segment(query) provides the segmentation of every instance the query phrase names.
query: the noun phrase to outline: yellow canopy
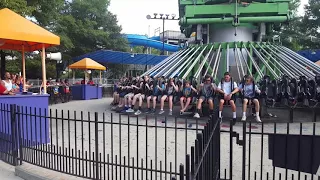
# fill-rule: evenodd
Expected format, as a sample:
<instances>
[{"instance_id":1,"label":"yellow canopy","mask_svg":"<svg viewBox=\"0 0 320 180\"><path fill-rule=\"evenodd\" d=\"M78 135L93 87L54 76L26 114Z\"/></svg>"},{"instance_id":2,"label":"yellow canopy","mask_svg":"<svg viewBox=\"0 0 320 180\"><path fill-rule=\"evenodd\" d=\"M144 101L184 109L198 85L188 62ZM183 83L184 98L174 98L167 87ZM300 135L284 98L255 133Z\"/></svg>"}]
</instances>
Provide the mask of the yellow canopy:
<instances>
[{"instance_id":1,"label":"yellow canopy","mask_svg":"<svg viewBox=\"0 0 320 180\"><path fill-rule=\"evenodd\" d=\"M72 69L80 69L85 70L89 69L98 70L106 70L106 67L89 58L85 58L75 63L70 65L69 68Z\"/></svg>"},{"instance_id":2,"label":"yellow canopy","mask_svg":"<svg viewBox=\"0 0 320 180\"><path fill-rule=\"evenodd\" d=\"M24 45L24 51L33 51L42 49L43 47L47 48L51 46L60 45L60 38L52 33L39 26L19 15L12 11L6 8L0 10L0 49L12 50L16 50L21 51L22 49L22 45Z\"/></svg>"}]
</instances>

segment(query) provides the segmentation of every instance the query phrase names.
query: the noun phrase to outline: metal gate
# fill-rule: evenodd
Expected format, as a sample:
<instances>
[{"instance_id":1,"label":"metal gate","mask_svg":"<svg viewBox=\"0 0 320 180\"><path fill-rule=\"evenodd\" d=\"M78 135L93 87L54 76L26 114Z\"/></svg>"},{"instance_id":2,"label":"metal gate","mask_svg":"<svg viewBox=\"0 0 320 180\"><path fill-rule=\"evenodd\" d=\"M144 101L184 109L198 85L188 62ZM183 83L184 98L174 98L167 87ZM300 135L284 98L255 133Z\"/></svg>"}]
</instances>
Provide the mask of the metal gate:
<instances>
[{"instance_id":1,"label":"metal gate","mask_svg":"<svg viewBox=\"0 0 320 180\"><path fill-rule=\"evenodd\" d=\"M0 104L0 159L5 162L12 165L17 165L18 150L17 133L17 127L16 109L14 105L2 104Z\"/></svg>"},{"instance_id":2,"label":"metal gate","mask_svg":"<svg viewBox=\"0 0 320 180\"><path fill-rule=\"evenodd\" d=\"M271 179L275 180L290 179L318 180L320 178L319 174L320 156L320 136L319 123L255 123L251 122L241 122L236 124L222 125L221 138L221 179L240 180L238 179L246 180L255 179L266 180Z\"/></svg>"}]
</instances>

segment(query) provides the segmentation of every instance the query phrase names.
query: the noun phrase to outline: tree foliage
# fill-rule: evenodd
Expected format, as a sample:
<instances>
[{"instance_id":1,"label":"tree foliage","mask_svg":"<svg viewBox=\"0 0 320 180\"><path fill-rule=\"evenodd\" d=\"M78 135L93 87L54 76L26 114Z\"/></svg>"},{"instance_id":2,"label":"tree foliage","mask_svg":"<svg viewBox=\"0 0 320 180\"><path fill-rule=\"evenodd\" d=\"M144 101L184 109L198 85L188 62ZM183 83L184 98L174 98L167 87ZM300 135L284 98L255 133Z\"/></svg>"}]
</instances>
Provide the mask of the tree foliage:
<instances>
[{"instance_id":1,"label":"tree foliage","mask_svg":"<svg viewBox=\"0 0 320 180\"><path fill-rule=\"evenodd\" d=\"M102 49L109 49L113 50L124 51L128 50L127 41L120 35L121 27L117 25L117 17L107 10L110 1L106 0L74 0L68 3L65 3L64 8L55 28L55 32L61 37L61 45L59 49L63 52L73 57L76 56Z\"/></svg>"},{"instance_id":2,"label":"tree foliage","mask_svg":"<svg viewBox=\"0 0 320 180\"><path fill-rule=\"evenodd\" d=\"M32 13L35 9L35 7L31 6L28 5L26 0L0 0L0 9L4 8L8 8L17 13L23 16L28 16L32 14Z\"/></svg>"},{"instance_id":3,"label":"tree foliage","mask_svg":"<svg viewBox=\"0 0 320 180\"><path fill-rule=\"evenodd\" d=\"M69 60L73 57L81 55L98 50L103 49L122 51L129 51L126 39L124 39L120 33L122 28L117 23L117 17L108 10L109 0L28 0L0 0L0 9L4 8L8 8L25 17L33 17L39 25L60 36L61 41L61 45L49 49L50 52L63 52L63 60ZM20 71L19 63L9 62L8 68L13 72L17 72ZM33 60L29 62L31 70L41 72L41 68L33 68L39 65L34 63L37 60ZM47 64L47 70L50 69ZM40 73L38 77L42 77Z\"/></svg>"},{"instance_id":4,"label":"tree foliage","mask_svg":"<svg viewBox=\"0 0 320 180\"><path fill-rule=\"evenodd\" d=\"M305 48L312 49L320 49L320 1L318 0L309 0L309 4L305 6L305 14L302 20L302 24L301 29L302 27L302 32L304 32L305 37L309 37L307 39L303 39L302 44L303 44Z\"/></svg>"}]
</instances>

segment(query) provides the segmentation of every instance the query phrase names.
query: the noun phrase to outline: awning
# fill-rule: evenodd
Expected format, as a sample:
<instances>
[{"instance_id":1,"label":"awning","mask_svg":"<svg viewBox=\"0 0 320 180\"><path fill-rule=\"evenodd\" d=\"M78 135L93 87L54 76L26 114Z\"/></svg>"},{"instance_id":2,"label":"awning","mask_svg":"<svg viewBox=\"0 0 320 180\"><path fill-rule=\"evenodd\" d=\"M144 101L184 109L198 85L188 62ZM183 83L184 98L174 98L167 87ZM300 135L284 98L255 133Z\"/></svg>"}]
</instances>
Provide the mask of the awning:
<instances>
[{"instance_id":1,"label":"awning","mask_svg":"<svg viewBox=\"0 0 320 180\"><path fill-rule=\"evenodd\" d=\"M89 69L96 70L106 70L106 67L100 64L89 58L85 58L75 63L70 65L69 68L72 69L80 69L85 70Z\"/></svg>"},{"instance_id":2,"label":"awning","mask_svg":"<svg viewBox=\"0 0 320 180\"><path fill-rule=\"evenodd\" d=\"M95 52L90 53L77 57L76 57L72 60L77 61L78 61L84 58L89 58L93 59L98 62L103 63L109 63L126 64L130 64L151 65L155 65L167 58L169 56L162 56L146 54L134 54L126 52L121 52L106 50L100 50Z\"/></svg>"},{"instance_id":3,"label":"awning","mask_svg":"<svg viewBox=\"0 0 320 180\"><path fill-rule=\"evenodd\" d=\"M0 49L12 50L16 50L21 51L22 49L22 45L24 45L24 51L33 51L41 49L44 44L45 48L57 45L60 45L60 38L54 34L39 26L19 15L12 11L7 8L0 10Z\"/></svg>"}]
</instances>

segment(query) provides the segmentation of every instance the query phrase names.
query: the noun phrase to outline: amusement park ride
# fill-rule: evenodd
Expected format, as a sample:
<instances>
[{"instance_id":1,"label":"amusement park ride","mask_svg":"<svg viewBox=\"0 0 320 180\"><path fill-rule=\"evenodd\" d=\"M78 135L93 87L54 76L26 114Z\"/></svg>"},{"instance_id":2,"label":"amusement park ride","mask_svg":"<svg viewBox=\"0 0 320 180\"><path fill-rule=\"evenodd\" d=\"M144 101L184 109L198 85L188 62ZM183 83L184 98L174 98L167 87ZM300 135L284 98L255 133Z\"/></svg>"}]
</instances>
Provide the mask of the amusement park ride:
<instances>
[{"instance_id":1,"label":"amusement park ride","mask_svg":"<svg viewBox=\"0 0 320 180\"><path fill-rule=\"evenodd\" d=\"M317 106L320 101L320 67L314 63L305 58L286 47L282 46L279 39L269 38L274 30L279 30L284 23L289 23L291 18L291 13L289 10L289 0L179 0L179 11L181 31L189 37L192 32L196 32L196 39L198 43L182 49L170 56L162 62L143 74L158 77L162 76L167 78L174 77L177 81L190 80L195 84L200 81L205 74L211 74L218 83L222 77L223 73L227 71L232 73L234 81L240 83L245 75L252 75L262 90L261 96L267 99L267 103L274 105L278 103L288 105L295 105L300 104L306 106Z\"/></svg>"}]
</instances>

